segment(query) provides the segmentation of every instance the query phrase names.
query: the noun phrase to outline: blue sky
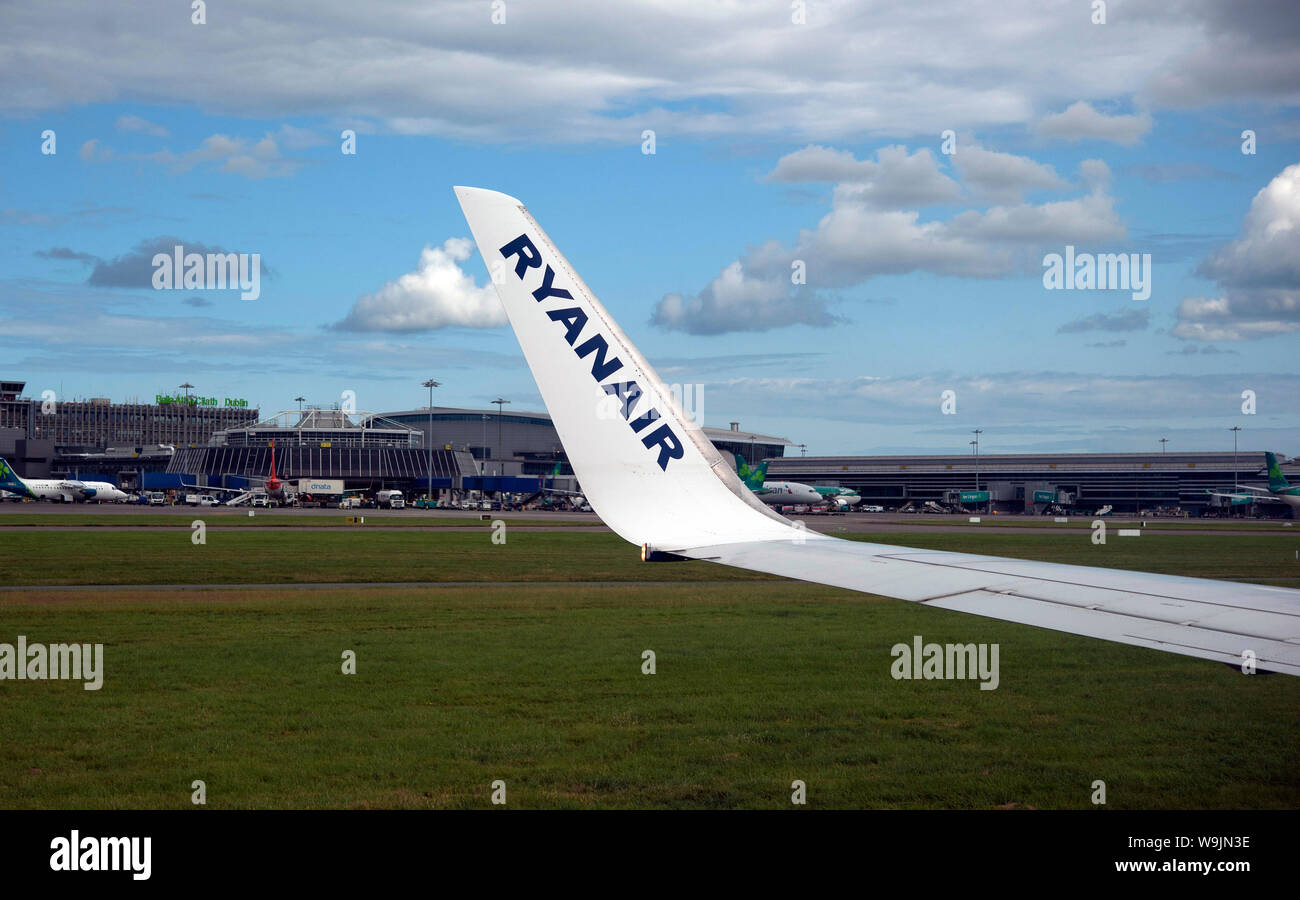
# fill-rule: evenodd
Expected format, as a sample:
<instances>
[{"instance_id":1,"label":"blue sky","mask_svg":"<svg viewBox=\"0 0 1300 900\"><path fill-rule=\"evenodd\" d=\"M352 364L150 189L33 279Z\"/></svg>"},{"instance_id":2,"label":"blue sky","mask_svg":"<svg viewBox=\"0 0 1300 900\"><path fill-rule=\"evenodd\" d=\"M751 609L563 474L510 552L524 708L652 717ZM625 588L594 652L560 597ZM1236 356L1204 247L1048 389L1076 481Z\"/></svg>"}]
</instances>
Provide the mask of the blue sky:
<instances>
[{"instance_id":1,"label":"blue sky","mask_svg":"<svg viewBox=\"0 0 1300 900\"><path fill-rule=\"evenodd\" d=\"M438 378L437 403L478 407L501 395L521 409L543 408L511 332L500 323L481 260L457 240L469 236L451 185L487 186L520 197L667 382L704 383L704 421L783 435L819 454L962 451L976 426L988 452L1106 450L1226 449L1238 424L1244 448L1300 453L1300 129L1295 17L1281 4L1183 4L1174 12L1115 2L1098 25L1080 3L1000 4L995 17L960 3L926 16L904 6L867 17L852 5L808 3L806 24L791 23L788 4L746 7L702 4L508 4L505 24L491 24L491 3L378 4L366 15L345 4L220 4L198 25L166 5L126 2L82 20L57 3L0 12L0 361L0 377L26 379L31 396L146 398L191 381L202 394L246 398L270 413L300 396L326 406L351 389L361 408L383 411L424 405L423 379ZM266 272L257 301L230 291L154 291L139 264L160 240L260 255ZM1070 244L1080 251L1152 255L1151 297L1136 302L1127 291L1045 291L1042 259ZM957 414L940 414L941 391L956 391ZM340 153L342 130L356 130L356 155ZM789 283L793 259L805 263L807 284ZM1255 391L1258 412L1243 416L1241 391ZM1242 153L1242 130L1256 132L1256 153ZM41 153L44 131L55 132L57 153ZM643 130L655 130L655 153L643 154Z\"/></svg>"}]
</instances>

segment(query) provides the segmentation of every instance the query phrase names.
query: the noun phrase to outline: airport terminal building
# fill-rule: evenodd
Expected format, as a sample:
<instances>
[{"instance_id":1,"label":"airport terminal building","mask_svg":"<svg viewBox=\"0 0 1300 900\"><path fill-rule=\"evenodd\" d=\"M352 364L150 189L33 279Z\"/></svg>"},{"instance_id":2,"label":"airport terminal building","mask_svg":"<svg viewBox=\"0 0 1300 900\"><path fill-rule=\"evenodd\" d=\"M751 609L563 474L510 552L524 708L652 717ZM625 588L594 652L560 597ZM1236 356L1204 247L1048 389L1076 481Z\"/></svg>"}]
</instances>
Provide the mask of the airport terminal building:
<instances>
[{"instance_id":1,"label":"airport terminal building","mask_svg":"<svg viewBox=\"0 0 1300 900\"><path fill-rule=\"evenodd\" d=\"M273 451L277 475L287 481L320 480L339 481L349 490L399 489L424 493L430 488L464 490L463 478L478 476L477 469L467 451L448 448L427 448L421 432L373 413L314 408L286 410L254 423L216 433L206 446L177 449L166 472L183 479L192 478L196 484L239 488L269 476Z\"/></svg>"},{"instance_id":2,"label":"airport terminal building","mask_svg":"<svg viewBox=\"0 0 1300 900\"><path fill-rule=\"evenodd\" d=\"M242 399L184 394L156 394L153 403L132 402L116 403L104 397L66 401L47 393L41 397L25 397L26 381L0 379L0 453L10 460L21 475L32 478L91 477L124 485L137 481L140 472L162 472L170 462L174 448L204 446L220 430L256 422L259 413Z\"/></svg>"},{"instance_id":3,"label":"airport terminal building","mask_svg":"<svg viewBox=\"0 0 1300 900\"><path fill-rule=\"evenodd\" d=\"M491 408L483 409L445 407L423 408L382 413L384 419L416 429L434 446L447 446L463 449L481 463L485 474L524 477L551 474L558 461L562 475L573 475L558 434L548 413ZM737 422L727 429L704 427L705 433L720 451L739 454L752 463L765 458L781 457L791 442L783 438L741 431Z\"/></svg>"},{"instance_id":4,"label":"airport terminal building","mask_svg":"<svg viewBox=\"0 0 1300 900\"><path fill-rule=\"evenodd\" d=\"M859 491L863 503L892 509L928 501L946 505L959 504L1010 513L1042 513L1053 505L1091 512L1110 505L1117 514L1178 507L1193 516L1224 502L1211 497L1209 491L1231 491L1235 484L1265 485L1263 450L1237 452L1018 454L927 456L796 457L771 461L768 477L816 485L845 486ZM1292 463L1283 469L1291 483L1300 485L1300 467ZM1271 509L1261 503L1259 512L1282 514L1286 508ZM988 492L988 498L970 499L971 492Z\"/></svg>"},{"instance_id":5,"label":"airport terminal building","mask_svg":"<svg viewBox=\"0 0 1300 900\"><path fill-rule=\"evenodd\" d=\"M0 453L25 477L68 477L107 480L129 490L213 486L237 488L268 476L274 443L278 476L285 479L338 479L350 489L394 488L415 494L468 491L528 493L542 484L565 490L580 490L548 413L500 408L424 407L377 414L311 407L283 411L264 419L241 401L185 395L155 397L155 404L113 403L103 398L43 405L42 399L24 397L25 381L0 381ZM769 459L769 479L854 488L865 503L893 509L927 502L1005 512L1045 512L1054 507L1091 512L1109 505L1117 513L1177 508L1194 515L1224 503L1208 493L1264 483L1262 451L1150 453L980 454L827 457L787 456L790 439L744 431L733 421L728 428L704 428L705 433L723 454L738 454L751 464ZM1291 483L1300 485L1300 465L1283 466ZM1257 511L1274 515L1282 510L1260 504Z\"/></svg>"}]
</instances>

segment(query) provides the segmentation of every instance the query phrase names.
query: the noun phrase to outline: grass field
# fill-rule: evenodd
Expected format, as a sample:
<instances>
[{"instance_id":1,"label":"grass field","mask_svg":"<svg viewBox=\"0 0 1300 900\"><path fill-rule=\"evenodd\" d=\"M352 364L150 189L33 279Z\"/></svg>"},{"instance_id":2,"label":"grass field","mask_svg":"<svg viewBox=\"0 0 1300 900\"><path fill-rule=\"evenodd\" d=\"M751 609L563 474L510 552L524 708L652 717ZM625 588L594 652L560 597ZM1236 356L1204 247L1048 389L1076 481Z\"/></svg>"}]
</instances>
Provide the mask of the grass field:
<instances>
[{"instance_id":1,"label":"grass field","mask_svg":"<svg viewBox=\"0 0 1300 900\"><path fill-rule=\"evenodd\" d=\"M1226 666L698 563L641 564L634 549L608 534L521 532L494 546L484 532L226 532L198 547L182 532L6 532L0 584L444 580L485 582L470 586L219 590L0 592L0 640L105 643L105 687L89 693L78 682L0 681L0 807L190 807L191 781L205 780L209 807L488 807L492 780L507 782L509 807L790 807L790 783L803 779L811 807L1089 808L1093 780L1106 781L1108 808L1294 808L1300 804L1300 681L1283 676L1245 677ZM1296 540L1288 536L1145 536L1094 547L1083 532L1069 535L917 534L873 536L894 543L1294 585ZM1000 686L983 692L975 681L895 681L889 647L916 635L927 641L1000 644ZM339 671L344 650L356 651L357 675ZM640 673L645 649L657 654L657 675Z\"/></svg>"},{"instance_id":2,"label":"grass field","mask_svg":"<svg viewBox=\"0 0 1300 900\"><path fill-rule=\"evenodd\" d=\"M261 532L209 531L202 546L193 544L190 529L91 532L36 529L0 533L5 550L0 556L0 585L169 584L432 581L506 581L773 580L769 576L703 563L642 564L637 549L611 533L506 531L506 545L493 544L491 523L481 523L481 531L406 532L328 531ZM1087 529L1066 534L928 533L841 535L846 538L917 547L1229 579L1246 579L1289 586L1300 576L1300 535L1144 535L1139 538L1110 537L1106 545L1093 545Z\"/></svg>"}]
</instances>

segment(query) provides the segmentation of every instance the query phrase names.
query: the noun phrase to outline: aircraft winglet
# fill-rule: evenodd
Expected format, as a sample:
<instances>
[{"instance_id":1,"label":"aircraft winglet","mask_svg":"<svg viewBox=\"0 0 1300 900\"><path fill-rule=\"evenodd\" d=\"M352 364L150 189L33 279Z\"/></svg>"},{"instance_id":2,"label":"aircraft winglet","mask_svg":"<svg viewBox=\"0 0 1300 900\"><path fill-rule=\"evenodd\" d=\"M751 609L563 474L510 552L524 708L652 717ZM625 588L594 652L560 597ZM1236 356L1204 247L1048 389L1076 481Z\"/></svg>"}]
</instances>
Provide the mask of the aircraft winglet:
<instances>
[{"instance_id":1,"label":"aircraft winglet","mask_svg":"<svg viewBox=\"0 0 1300 900\"><path fill-rule=\"evenodd\" d=\"M744 490L730 463L722 457L583 281L520 202L505 194L476 188L455 187L456 195L585 496L607 525L627 540L661 550L738 541L791 539L793 526Z\"/></svg>"}]
</instances>

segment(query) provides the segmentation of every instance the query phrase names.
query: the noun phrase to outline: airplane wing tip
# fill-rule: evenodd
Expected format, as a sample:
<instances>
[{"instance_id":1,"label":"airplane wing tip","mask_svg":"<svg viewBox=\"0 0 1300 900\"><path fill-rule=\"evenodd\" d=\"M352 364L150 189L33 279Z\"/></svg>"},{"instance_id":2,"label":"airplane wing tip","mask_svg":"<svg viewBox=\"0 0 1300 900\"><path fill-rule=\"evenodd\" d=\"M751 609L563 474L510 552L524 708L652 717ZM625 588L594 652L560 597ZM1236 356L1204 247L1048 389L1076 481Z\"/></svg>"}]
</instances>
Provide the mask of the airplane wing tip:
<instances>
[{"instance_id":1,"label":"airplane wing tip","mask_svg":"<svg viewBox=\"0 0 1300 900\"><path fill-rule=\"evenodd\" d=\"M522 202L515 197L493 190L467 186L454 186L453 189L462 207L468 202L493 200L504 201L517 206L523 206Z\"/></svg>"}]
</instances>

